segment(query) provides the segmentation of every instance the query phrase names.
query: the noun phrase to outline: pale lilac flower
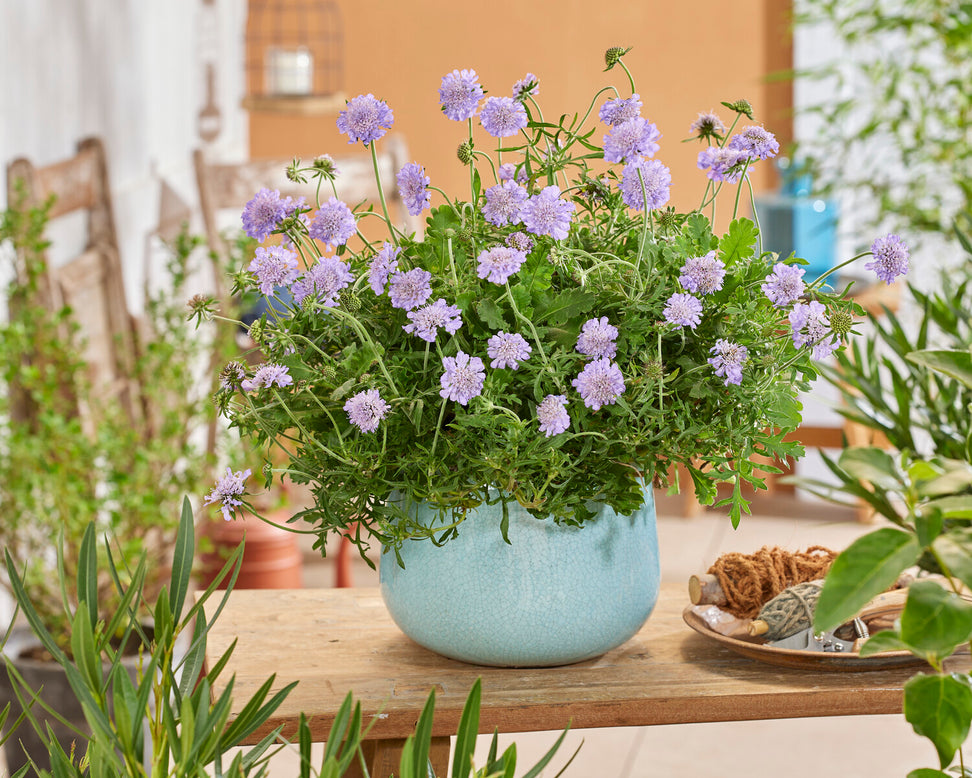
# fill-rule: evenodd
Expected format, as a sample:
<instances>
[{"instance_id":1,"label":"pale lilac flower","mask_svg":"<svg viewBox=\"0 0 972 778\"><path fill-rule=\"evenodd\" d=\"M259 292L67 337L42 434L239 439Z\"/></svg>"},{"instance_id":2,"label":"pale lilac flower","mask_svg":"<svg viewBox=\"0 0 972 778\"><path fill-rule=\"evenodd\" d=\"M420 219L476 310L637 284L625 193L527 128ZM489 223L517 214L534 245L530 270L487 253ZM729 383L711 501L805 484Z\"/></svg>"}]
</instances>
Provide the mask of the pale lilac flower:
<instances>
[{"instance_id":1,"label":"pale lilac flower","mask_svg":"<svg viewBox=\"0 0 972 778\"><path fill-rule=\"evenodd\" d=\"M697 118L690 126L690 132L704 138L719 136L726 132L727 128L719 116L713 112L700 112Z\"/></svg>"},{"instance_id":2,"label":"pale lilac flower","mask_svg":"<svg viewBox=\"0 0 972 778\"><path fill-rule=\"evenodd\" d=\"M287 220L296 216L303 226L303 232L307 232L310 222L309 216L306 212L308 206L304 196L299 196L295 198L287 196L283 201L285 208ZM292 249L296 247L291 233L295 231L299 234L301 233L300 227L290 227L288 231L281 234L281 245L287 248Z\"/></svg>"},{"instance_id":3,"label":"pale lilac flower","mask_svg":"<svg viewBox=\"0 0 972 778\"><path fill-rule=\"evenodd\" d=\"M616 125L603 138L604 159L609 162L631 162L640 157L651 157L660 147L656 142L661 136L655 124L642 117L638 116Z\"/></svg>"},{"instance_id":4,"label":"pale lilac flower","mask_svg":"<svg viewBox=\"0 0 972 778\"><path fill-rule=\"evenodd\" d=\"M718 339L715 346L709 350L716 356L708 358L708 363L713 367L716 375L724 380L725 385L733 384L738 385L742 382L742 367L748 358L748 350L745 346L722 339Z\"/></svg>"},{"instance_id":5,"label":"pale lilac flower","mask_svg":"<svg viewBox=\"0 0 972 778\"><path fill-rule=\"evenodd\" d=\"M520 212L529 195L524 187L512 180L508 180L488 188L485 193L486 202L482 210L483 215L488 221L496 226L519 223L520 219Z\"/></svg>"},{"instance_id":6,"label":"pale lilac flower","mask_svg":"<svg viewBox=\"0 0 972 778\"><path fill-rule=\"evenodd\" d=\"M670 323L684 327L689 327L694 330L701 320L702 304L701 300L689 294L675 293L669 297L663 312L666 320Z\"/></svg>"},{"instance_id":7,"label":"pale lilac flower","mask_svg":"<svg viewBox=\"0 0 972 778\"><path fill-rule=\"evenodd\" d=\"M498 177L501 182L515 180L519 183L523 184L527 182L528 176L525 167L521 167L517 171L517 167L514 163L508 162L500 165L498 169Z\"/></svg>"},{"instance_id":8,"label":"pale lilac flower","mask_svg":"<svg viewBox=\"0 0 972 778\"><path fill-rule=\"evenodd\" d=\"M718 258L715 249L702 256L687 258L681 269L681 275L679 280L683 287L691 292L702 295L710 294L721 289L724 283L725 271L725 264Z\"/></svg>"},{"instance_id":9,"label":"pale lilac flower","mask_svg":"<svg viewBox=\"0 0 972 778\"><path fill-rule=\"evenodd\" d=\"M505 240L505 245L523 253L528 253L534 248L534 242L526 233L519 231L508 234Z\"/></svg>"},{"instance_id":10,"label":"pale lilac flower","mask_svg":"<svg viewBox=\"0 0 972 778\"><path fill-rule=\"evenodd\" d=\"M232 391L242 389L242 385L246 378L246 371L244 365L238 361L231 361L224 366L220 373L219 380L221 389Z\"/></svg>"},{"instance_id":11,"label":"pale lilac flower","mask_svg":"<svg viewBox=\"0 0 972 778\"><path fill-rule=\"evenodd\" d=\"M519 100L525 100L528 95L535 95L539 93L538 81L537 77L532 73L528 72L523 78L514 83L512 90L513 98Z\"/></svg>"},{"instance_id":12,"label":"pale lilac flower","mask_svg":"<svg viewBox=\"0 0 972 778\"><path fill-rule=\"evenodd\" d=\"M216 503L221 503L221 510L225 521L233 520L236 508L242 506L243 502L239 499L245 492L245 481L251 474L251 469L233 472L231 468L227 467L227 474L217 480L212 490L205 499L205 505L210 505Z\"/></svg>"},{"instance_id":13,"label":"pale lilac flower","mask_svg":"<svg viewBox=\"0 0 972 778\"><path fill-rule=\"evenodd\" d=\"M355 280L348 265L335 256L325 256L320 258L316 264L310 268L292 285L291 290L295 301L299 306L309 297L313 297L320 301L322 305L330 307L336 304L338 293Z\"/></svg>"},{"instance_id":14,"label":"pale lilac flower","mask_svg":"<svg viewBox=\"0 0 972 778\"><path fill-rule=\"evenodd\" d=\"M326 245L335 248L346 243L356 230L356 222L353 213L345 203L332 196L320 209L314 218L308 230L310 237L321 241Z\"/></svg>"},{"instance_id":15,"label":"pale lilac flower","mask_svg":"<svg viewBox=\"0 0 972 778\"><path fill-rule=\"evenodd\" d=\"M588 363L572 382L584 401L585 406L597 411L604 405L614 404L625 391L625 385L622 373L617 365L606 358L601 358Z\"/></svg>"},{"instance_id":16,"label":"pale lilac flower","mask_svg":"<svg viewBox=\"0 0 972 778\"><path fill-rule=\"evenodd\" d=\"M728 143L728 148L744 153L750 160L763 160L775 157L779 151L779 144L774 135L761 126L757 125L752 125L746 127L733 136Z\"/></svg>"},{"instance_id":17,"label":"pale lilac flower","mask_svg":"<svg viewBox=\"0 0 972 778\"><path fill-rule=\"evenodd\" d=\"M791 311L788 318L791 325L794 346L798 348L805 345L812 349L812 357L816 360L824 359L832 354L839 346L840 340L833 335L824 305L816 300L808 303L798 302Z\"/></svg>"},{"instance_id":18,"label":"pale lilac flower","mask_svg":"<svg viewBox=\"0 0 972 778\"><path fill-rule=\"evenodd\" d=\"M527 126L527 116L525 108L521 102L511 97L488 97L485 102L480 112L480 122L487 133L494 137L501 138L513 136Z\"/></svg>"},{"instance_id":19,"label":"pale lilac flower","mask_svg":"<svg viewBox=\"0 0 972 778\"><path fill-rule=\"evenodd\" d=\"M417 161L404 165L397 175L397 182L401 198L411 216L416 216L431 205L431 194L428 189L430 181L429 177L425 175L425 170Z\"/></svg>"},{"instance_id":20,"label":"pale lilac flower","mask_svg":"<svg viewBox=\"0 0 972 778\"><path fill-rule=\"evenodd\" d=\"M263 388L269 388L273 386L283 388L292 384L293 380L287 367L279 364L267 363L256 370L253 378L244 380L241 385L242 391L251 392Z\"/></svg>"},{"instance_id":21,"label":"pale lilac flower","mask_svg":"<svg viewBox=\"0 0 972 778\"><path fill-rule=\"evenodd\" d=\"M375 431L391 406L381 398L379 391L374 388L359 392L346 401L343 407L351 424L357 426L362 432L369 433Z\"/></svg>"},{"instance_id":22,"label":"pale lilac flower","mask_svg":"<svg viewBox=\"0 0 972 778\"><path fill-rule=\"evenodd\" d=\"M389 297L393 306L408 311L424 304L431 295L431 273L421 268L414 268L406 272L398 271L391 274L389 285Z\"/></svg>"},{"instance_id":23,"label":"pale lilac flower","mask_svg":"<svg viewBox=\"0 0 972 778\"><path fill-rule=\"evenodd\" d=\"M898 235L892 233L874 240L870 249L874 259L863 266L867 269L874 271L878 278L889 285L899 276L907 273L909 265L909 251L906 245Z\"/></svg>"},{"instance_id":24,"label":"pale lilac flower","mask_svg":"<svg viewBox=\"0 0 972 778\"><path fill-rule=\"evenodd\" d=\"M487 340L487 353L491 360L490 367L495 369L510 368L514 370L518 369L519 363L527 360L532 352L532 348L526 340L518 333L508 333L501 331Z\"/></svg>"},{"instance_id":25,"label":"pale lilac flower","mask_svg":"<svg viewBox=\"0 0 972 778\"><path fill-rule=\"evenodd\" d=\"M402 249L388 242L384 242L382 249L378 251L369 264L369 284L376 295L380 296L384 293L389 276L397 270L398 264L397 258Z\"/></svg>"},{"instance_id":26,"label":"pale lilac flower","mask_svg":"<svg viewBox=\"0 0 972 778\"><path fill-rule=\"evenodd\" d=\"M280 246L265 247L260 247L256 249L254 258L248 266L248 271L255 275L259 284L260 291L265 295L272 295L276 287L285 286L293 282L298 277L298 263L296 253Z\"/></svg>"},{"instance_id":27,"label":"pale lilac flower","mask_svg":"<svg viewBox=\"0 0 972 778\"><path fill-rule=\"evenodd\" d=\"M442 361L445 372L441 376L440 381L441 387L440 396L446 399L458 402L462 405L466 405L473 398L479 395L482 391L485 379L484 365L480 357L471 357L460 350L455 357L445 357Z\"/></svg>"},{"instance_id":28,"label":"pale lilac flower","mask_svg":"<svg viewBox=\"0 0 972 778\"><path fill-rule=\"evenodd\" d=\"M617 98L606 101L599 110L599 117L601 121L609 125L614 126L621 124L640 115L640 111L643 105L639 94L635 93L629 98Z\"/></svg>"},{"instance_id":29,"label":"pale lilac flower","mask_svg":"<svg viewBox=\"0 0 972 778\"><path fill-rule=\"evenodd\" d=\"M565 408L568 399L563 395L556 395L548 394L538 406L536 412L540 431L544 433L546 437L562 433L568 429L570 424L570 418Z\"/></svg>"},{"instance_id":30,"label":"pale lilac flower","mask_svg":"<svg viewBox=\"0 0 972 778\"><path fill-rule=\"evenodd\" d=\"M624 166L620 187L622 198L626 205L636 210L643 210L647 195L648 210L658 209L667 204L670 198L671 172L667 166L654 159L638 159Z\"/></svg>"},{"instance_id":31,"label":"pale lilac flower","mask_svg":"<svg viewBox=\"0 0 972 778\"><path fill-rule=\"evenodd\" d=\"M455 70L443 77L438 91L443 112L449 119L456 121L466 120L475 116L479 101L483 96L484 92L478 81L478 76L474 69Z\"/></svg>"},{"instance_id":32,"label":"pale lilac flower","mask_svg":"<svg viewBox=\"0 0 972 778\"><path fill-rule=\"evenodd\" d=\"M805 269L801 267L778 262L774 265L772 273L760 287L768 299L777 307L785 307L797 301L803 294L805 290L805 284L803 280Z\"/></svg>"},{"instance_id":33,"label":"pale lilac flower","mask_svg":"<svg viewBox=\"0 0 972 778\"><path fill-rule=\"evenodd\" d=\"M440 298L436 302L421 308L414 309L407 312L410 323L402 327L405 331L415 335L430 343L435 341L439 327L444 328L449 334L453 334L462 326L461 311L457 306L447 304L444 299Z\"/></svg>"},{"instance_id":34,"label":"pale lilac flower","mask_svg":"<svg viewBox=\"0 0 972 778\"><path fill-rule=\"evenodd\" d=\"M746 154L730 148L709 147L699 152L697 160L697 168L708 171L706 176L713 181L722 181L732 184L739 181L747 158Z\"/></svg>"},{"instance_id":35,"label":"pale lilac flower","mask_svg":"<svg viewBox=\"0 0 972 778\"><path fill-rule=\"evenodd\" d=\"M571 217L575 209L574 204L568 200L560 199L560 189L555 185L550 185L528 199L522 207L520 216L528 232L539 235L549 235L558 240L564 239L568 236Z\"/></svg>"},{"instance_id":36,"label":"pale lilac flower","mask_svg":"<svg viewBox=\"0 0 972 778\"><path fill-rule=\"evenodd\" d=\"M478 264L477 271L477 276L498 285L502 285L514 274L519 270L526 258L526 253L507 246L497 246L480 253L477 259Z\"/></svg>"},{"instance_id":37,"label":"pale lilac flower","mask_svg":"<svg viewBox=\"0 0 972 778\"><path fill-rule=\"evenodd\" d=\"M280 197L279 191L262 188L244 207L241 217L244 230L248 236L260 242L264 241L269 235L287 215L287 202Z\"/></svg>"},{"instance_id":38,"label":"pale lilac flower","mask_svg":"<svg viewBox=\"0 0 972 778\"><path fill-rule=\"evenodd\" d=\"M615 341L618 336L618 328L610 324L607 317L601 317L600 319L594 318L587 320L583 325L576 344L576 350L581 353L593 357L613 359L617 350Z\"/></svg>"},{"instance_id":39,"label":"pale lilac flower","mask_svg":"<svg viewBox=\"0 0 972 778\"><path fill-rule=\"evenodd\" d=\"M366 145L382 137L392 126L394 121L393 112L386 103L377 99L371 94L357 96L346 103L345 109L340 112L336 123L339 131L349 137L349 144L359 140Z\"/></svg>"}]
</instances>

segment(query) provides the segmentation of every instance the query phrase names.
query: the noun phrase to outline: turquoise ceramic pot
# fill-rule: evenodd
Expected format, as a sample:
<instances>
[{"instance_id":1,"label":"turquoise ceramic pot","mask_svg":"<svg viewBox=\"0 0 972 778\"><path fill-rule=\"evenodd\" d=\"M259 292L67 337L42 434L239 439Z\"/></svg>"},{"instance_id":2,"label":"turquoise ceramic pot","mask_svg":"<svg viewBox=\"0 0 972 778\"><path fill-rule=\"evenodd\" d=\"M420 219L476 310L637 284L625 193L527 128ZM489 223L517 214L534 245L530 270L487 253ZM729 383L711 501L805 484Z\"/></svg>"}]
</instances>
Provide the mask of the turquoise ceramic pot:
<instances>
[{"instance_id":1,"label":"turquoise ceramic pot","mask_svg":"<svg viewBox=\"0 0 972 778\"><path fill-rule=\"evenodd\" d=\"M583 528L559 526L551 519L537 520L515 503L509 507L509 545L500 534L501 505L481 506L471 511L459 529L459 536L438 547L428 541L405 541L401 550L404 569L397 564L394 554L383 553L380 566L381 591L389 612L402 631L419 644L444 656L476 664L512 667L564 665L595 657L629 640L647 620L658 598L660 572L653 496L648 489L645 505L631 516L619 516L605 505ZM420 505L417 516L424 523L432 521L435 513Z\"/></svg>"}]
</instances>

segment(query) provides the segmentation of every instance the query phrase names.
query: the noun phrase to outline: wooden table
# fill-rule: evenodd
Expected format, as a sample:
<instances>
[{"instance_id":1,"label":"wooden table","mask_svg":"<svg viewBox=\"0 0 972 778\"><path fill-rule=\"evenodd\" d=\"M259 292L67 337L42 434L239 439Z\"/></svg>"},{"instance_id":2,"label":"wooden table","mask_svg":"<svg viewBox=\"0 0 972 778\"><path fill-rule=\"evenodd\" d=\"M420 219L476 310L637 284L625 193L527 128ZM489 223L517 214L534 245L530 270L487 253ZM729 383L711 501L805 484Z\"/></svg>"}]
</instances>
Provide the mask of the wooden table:
<instances>
[{"instance_id":1,"label":"wooden table","mask_svg":"<svg viewBox=\"0 0 972 778\"><path fill-rule=\"evenodd\" d=\"M688 600L685 584L663 584L659 603L644 628L626 644L596 659L566 667L537 669L506 669L482 667L442 658L407 639L390 619L377 589L234 590L209 636L207 660L211 664L239 637L233 656L213 691L219 695L232 674L236 677L234 712L272 673L277 673L275 689L295 680L300 682L270 720L249 739L253 743L281 724L284 736L293 736L300 711L308 717L314 740L324 741L338 707L349 690L361 703L366 725L374 719L367 753L377 776L397 771L398 754L404 739L411 733L431 688L437 690L432 758L438 774L445 774L450 735L455 733L468 691L478 676L483 684L480 733L513 732L590 728L902 712L902 686L916 668L860 672L818 672L771 666L740 656L687 628L680 615ZM218 603L211 599L205 608L210 619Z\"/></svg>"}]
</instances>

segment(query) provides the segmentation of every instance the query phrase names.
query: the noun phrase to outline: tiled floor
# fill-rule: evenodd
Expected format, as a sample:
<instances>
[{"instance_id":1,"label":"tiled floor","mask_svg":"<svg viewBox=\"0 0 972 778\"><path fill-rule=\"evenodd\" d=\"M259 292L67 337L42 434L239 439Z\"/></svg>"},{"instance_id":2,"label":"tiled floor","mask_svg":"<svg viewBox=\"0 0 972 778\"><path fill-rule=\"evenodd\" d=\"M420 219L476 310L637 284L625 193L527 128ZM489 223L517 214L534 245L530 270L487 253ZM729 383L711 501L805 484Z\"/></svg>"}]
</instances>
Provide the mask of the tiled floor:
<instances>
[{"instance_id":1,"label":"tiled floor","mask_svg":"<svg viewBox=\"0 0 972 778\"><path fill-rule=\"evenodd\" d=\"M571 731L546 775L554 777L573 752L582 746L564 775L580 778L722 778L736 775L798 778L904 776L913 768L938 766L931 744L914 734L902 716L865 716ZM874 528L855 521L852 512L821 503L765 498L756 507L756 515L745 517L738 530L733 530L725 516L710 512L689 519L678 517L679 502L668 498L659 499L659 539L664 581L685 581L692 573L704 571L723 551L752 552L764 545L777 545L794 550L817 544L840 550L861 534ZM558 733L523 733L501 737L501 746L516 741L520 775L555 741ZM308 555L304 572L306 586L333 586L332 564ZM297 775L295 755L284 752L274 758L271 778L291 778ZM368 586L377 584L377 575L360 562L354 568L354 585ZM479 765L485 753L485 738L480 738Z\"/></svg>"}]
</instances>

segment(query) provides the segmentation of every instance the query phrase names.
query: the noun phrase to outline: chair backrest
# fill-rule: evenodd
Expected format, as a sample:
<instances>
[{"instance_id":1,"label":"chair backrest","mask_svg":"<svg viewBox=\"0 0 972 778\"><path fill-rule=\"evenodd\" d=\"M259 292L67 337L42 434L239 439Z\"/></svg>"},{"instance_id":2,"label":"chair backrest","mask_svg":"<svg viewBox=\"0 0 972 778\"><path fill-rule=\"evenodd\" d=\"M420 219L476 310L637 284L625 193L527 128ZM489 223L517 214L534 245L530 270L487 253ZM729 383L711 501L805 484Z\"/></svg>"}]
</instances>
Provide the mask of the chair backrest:
<instances>
[{"instance_id":1,"label":"chair backrest","mask_svg":"<svg viewBox=\"0 0 972 778\"><path fill-rule=\"evenodd\" d=\"M38 301L53 311L69 305L79 326L93 395L106 402L117 401L135 424L141 421L143 413L134 367L137 347L133 322L127 306L111 200L105 152L99 138L87 138L78 143L76 156L39 168L26 158L15 159L7 167L8 202L15 203L18 197L18 181L22 182L26 208L40 206L53 196L54 201L49 213L50 223L76 212L85 212L87 225L85 245L81 253L55 268L47 263L46 273L39 280ZM87 423L93 422L93 409L78 406L78 412ZM25 268L17 267L18 274L24 277Z\"/></svg>"},{"instance_id":2,"label":"chair backrest","mask_svg":"<svg viewBox=\"0 0 972 778\"><path fill-rule=\"evenodd\" d=\"M234 210L239 224L239 215L247 202L262 188L276 189L284 196L304 196L312 206L318 193L316 180L301 185L286 178L286 170L292 159L271 159L253 160L237 163L217 163L208 161L203 151L198 149L193 154L201 210L208 242L223 268L229 255L228 248L221 232L219 216L221 211ZM407 232L421 232L423 220L410 215L402 202L397 185L397 172L408 162L406 145L402 136L393 134L383 138L378 155L378 173L391 218ZM379 195L370 153L358 153L334 158L339 173L335 185L338 197L351 206L363 201L379 203ZM222 272L216 268L216 290L222 294ZM329 190L321 190L322 201L330 195Z\"/></svg>"}]
</instances>

